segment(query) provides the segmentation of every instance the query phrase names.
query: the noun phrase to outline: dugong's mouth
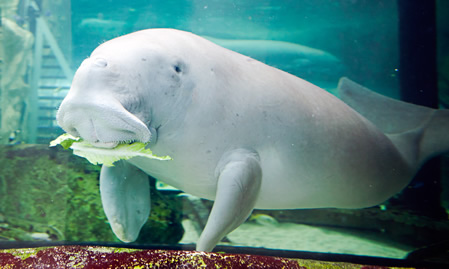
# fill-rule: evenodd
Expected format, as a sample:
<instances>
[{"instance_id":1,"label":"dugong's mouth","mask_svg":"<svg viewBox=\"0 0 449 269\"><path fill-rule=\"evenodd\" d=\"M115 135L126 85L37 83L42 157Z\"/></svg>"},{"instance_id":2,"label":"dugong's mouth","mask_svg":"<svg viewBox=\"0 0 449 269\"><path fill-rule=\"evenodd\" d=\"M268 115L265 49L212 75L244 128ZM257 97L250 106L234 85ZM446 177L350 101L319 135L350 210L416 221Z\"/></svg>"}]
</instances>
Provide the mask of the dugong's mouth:
<instances>
[{"instance_id":1,"label":"dugong's mouth","mask_svg":"<svg viewBox=\"0 0 449 269\"><path fill-rule=\"evenodd\" d=\"M103 148L110 148L108 149L114 148L120 144L129 144L123 141L119 141L107 142L94 141L96 142L91 142L91 143L94 147Z\"/></svg>"},{"instance_id":2,"label":"dugong's mouth","mask_svg":"<svg viewBox=\"0 0 449 269\"><path fill-rule=\"evenodd\" d=\"M116 103L112 102L108 104L93 104L80 106L72 101L68 100L62 104L57 115L57 119L60 126L68 133L76 137L80 137L96 147L103 148L113 148L120 144L128 144L134 142L139 142L148 143L153 138L149 128L142 120Z\"/></svg>"},{"instance_id":3,"label":"dugong's mouth","mask_svg":"<svg viewBox=\"0 0 449 269\"><path fill-rule=\"evenodd\" d=\"M152 134L147 126L133 115L129 113L126 119L119 117L112 117L113 121L106 121L97 119L93 120L90 120L90 127L87 132L84 130L80 133L81 137L89 141L94 147L105 148L114 148L120 144L130 144L136 142L148 143L152 137Z\"/></svg>"}]
</instances>

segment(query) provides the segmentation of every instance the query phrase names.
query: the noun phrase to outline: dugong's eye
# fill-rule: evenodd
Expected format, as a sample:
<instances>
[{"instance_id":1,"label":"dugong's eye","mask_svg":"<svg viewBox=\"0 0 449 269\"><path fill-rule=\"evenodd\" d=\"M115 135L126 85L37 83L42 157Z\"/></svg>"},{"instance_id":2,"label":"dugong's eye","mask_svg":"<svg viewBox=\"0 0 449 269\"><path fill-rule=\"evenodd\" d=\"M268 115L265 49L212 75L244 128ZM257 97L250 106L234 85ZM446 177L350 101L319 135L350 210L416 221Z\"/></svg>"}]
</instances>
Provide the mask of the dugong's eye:
<instances>
[{"instance_id":1,"label":"dugong's eye","mask_svg":"<svg viewBox=\"0 0 449 269\"><path fill-rule=\"evenodd\" d=\"M174 67L173 67L176 73L181 73L182 71L181 66L179 65L174 65Z\"/></svg>"},{"instance_id":2,"label":"dugong's eye","mask_svg":"<svg viewBox=\"0 0 449 269\"><path fill-rule=\"evenodd\" d=\"M176 73L180 74L182 74L180 73L185 74L187 70L186 65L182 60L177 60L177 61L173 63L173 69Z\"/></svg>"}]
</instances>

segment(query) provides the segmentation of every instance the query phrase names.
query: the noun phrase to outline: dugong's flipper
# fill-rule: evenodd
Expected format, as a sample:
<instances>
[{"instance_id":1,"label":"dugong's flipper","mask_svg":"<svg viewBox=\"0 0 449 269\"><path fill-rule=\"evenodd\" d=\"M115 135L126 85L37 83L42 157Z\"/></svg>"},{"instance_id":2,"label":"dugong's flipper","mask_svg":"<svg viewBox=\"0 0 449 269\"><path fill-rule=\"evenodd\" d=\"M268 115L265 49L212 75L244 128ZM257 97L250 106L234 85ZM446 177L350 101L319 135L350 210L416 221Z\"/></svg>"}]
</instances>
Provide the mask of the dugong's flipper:
<instances>
[{"instance_id":1,"label":"dugong's flipper","mask_svg":"<svg viewBox=\"0 0 449 269\"><path fill-rule=\"evenodd\" d=\"M112 229L116 236L122 241L127 242L131 242L136 240L140 230L147 220L150 213L150 189L148 176L140 170L124 161L119 161L112 167L103 166L101 170L100 179L100 190L103 207Z\"/></svg>"},{"instance_id":2,"label":"dugong's flipper","mask_svg":"<svg viewBox=\"0 0 449 269\"><path fill-rule=\"evenodd\" d=\"M215 175L218 179L215 201L206 225L200 237L196 247L197 251L211 251L220 240L227 234L236 228L248 218L253 209L260 190L262 174L259 157L257 153L253 151L244 149L238 149L227 153L223 156L217 166Z\"/></svg>"}]
</instances>

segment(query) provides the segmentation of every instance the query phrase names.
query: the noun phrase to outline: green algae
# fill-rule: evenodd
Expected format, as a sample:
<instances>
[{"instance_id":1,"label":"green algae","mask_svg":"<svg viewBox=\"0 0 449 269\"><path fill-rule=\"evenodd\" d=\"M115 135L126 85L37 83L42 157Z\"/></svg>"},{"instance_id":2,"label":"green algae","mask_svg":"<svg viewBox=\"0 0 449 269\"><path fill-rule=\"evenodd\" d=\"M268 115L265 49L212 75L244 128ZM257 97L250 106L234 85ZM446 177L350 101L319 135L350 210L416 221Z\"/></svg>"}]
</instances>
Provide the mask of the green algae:
<instances>
[{"instance_id":1,"label":"green algae","mask_svg":"<svg viewBox=\"0 0 449 269\"><path fill-rule=\"evenodd\" d=\"M0 250L0 253L8 253L14 255L14 256L19 258L22 260L24 260L30 257L35 256L39 251L50 248L48 247L40 247L36 248L24 248L12 249L8 249Z\"/></svg>"},{"instance_id":2,"label":"green algae","mask_svg":"<svg viewBox=\"0 0 449 269\"><path fill-rule=\"evenodd\" d=\"M2 145L0 149L0 201L0 230L0 240L28 241L37 236L48 235L47 241L88 241L119 242L112 232L102 208L98 183L100 168L59 148L49 148L45 145L16 145L12 146ZM138 240L143 243L176 243L182 238L183 230L181 223L182 211L181 202L173 197L162 195L153 188L152 193L152 209L151 218L145 226Z\"/></svg>"},{"instance_id":3,"label":"green algae","mask_svg":"<svg viewBox=\"0 0 449 269\"><path fill-rule=\"evenodd\" d=\"M110 241L114 240L113 234L106 229L106 218L102 210L101 202L98 191L98 179L99 169L94 167L86 167L84 163L57 150L47 150L40 146L19 145L2 147L0 167L1 172L0 181L3 187L0 191L0 207L10 226L24 230L25 234L40 233L45 233L49 234L50 239L58 241L65 240L75 241L80 240L99 240ZM14 240L24 240L23 236L18 236L3 230L1 234Z\"/></svg>"}]
</instances>

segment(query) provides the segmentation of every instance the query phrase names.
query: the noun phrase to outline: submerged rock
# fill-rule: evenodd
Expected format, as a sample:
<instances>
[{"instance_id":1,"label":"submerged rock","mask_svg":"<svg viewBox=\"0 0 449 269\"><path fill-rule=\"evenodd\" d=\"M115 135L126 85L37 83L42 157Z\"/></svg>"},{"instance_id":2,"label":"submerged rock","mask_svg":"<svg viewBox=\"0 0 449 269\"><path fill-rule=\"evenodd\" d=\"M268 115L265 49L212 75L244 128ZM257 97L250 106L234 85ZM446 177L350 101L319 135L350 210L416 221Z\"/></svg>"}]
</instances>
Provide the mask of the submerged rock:
<instances>
[{"instance_id":1,"label":"submerged rock","mask_svg":"<svg viewBox=\"0 0 449 269\"><path fill-rule=\"evenodd\" d=\"M277 257L241 254L232 254L197 252L193 251L167 250L146 250L130 249L90 246L62 246L47 248L0 250L0 266L3 268L293 268L303 269L312 268L393 268L388 266L363 265L344 262L335 262L295 259Z\"/></svg>"}]
</instances>

